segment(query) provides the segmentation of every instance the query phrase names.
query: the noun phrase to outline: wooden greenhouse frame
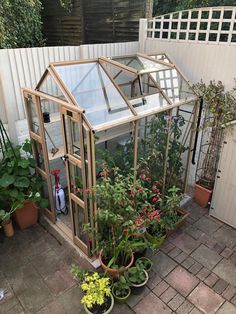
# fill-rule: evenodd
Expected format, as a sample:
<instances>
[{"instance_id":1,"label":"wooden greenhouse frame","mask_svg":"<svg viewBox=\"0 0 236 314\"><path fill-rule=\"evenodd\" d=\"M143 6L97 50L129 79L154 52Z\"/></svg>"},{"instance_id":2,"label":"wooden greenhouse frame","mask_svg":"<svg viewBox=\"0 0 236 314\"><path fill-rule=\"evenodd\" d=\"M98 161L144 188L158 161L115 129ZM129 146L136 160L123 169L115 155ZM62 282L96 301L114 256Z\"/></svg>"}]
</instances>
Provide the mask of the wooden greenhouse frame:
<instances>
[{"instance_id":1,"label":"wooden greenhouse frame","mask_svg":"<svg viewBox=\"0 0 236 314\"><path fill-rule=\"evenodd\" d=\"M78 194L75 190L77 173L79 173L81 178L82 191L89 189L96 185L97 176L96 161L96 142L98 134L102 135L100 141L104 143L124 133L127 126L128 133L132 133L134 143L133 160L133 167L135 172L138 160L138 149L140 133L139 128L140 121L147 121L148 118L161 112L166 112L171 115L174 109L177 113L181 110L180 106L191 105L192 110L188 119L188 127L186 131L186 142L188 139L188 149L185 172L183 178L183 190L186 190L189 167L193 143L199 99L183 76L172 62L164 55L148 56L141 54L133 56L118 57L113 59L103 57L95 59L52 63L47 68L35 89L24 88L23 92L28 122L30 138L34 141L32 147L37 166L38 174L44 179L49 200L49 206L44 211L46 217L53 223L57 223L58 227L89 257L96 246L96 241L83 235L81 229L82 223L95 224L94 219L97 210L95 201L88 197L87 193ZM55 200L53 194L51 168L51 163L61 157L65 163L68 192L69 208L71 216L72 231L62 223L58 223L55 207ZM49 113L52 108L58 108L50 123L59 122L63 141L62 147L50 155L47 140L48 134L44 120L43 113L45 105ZM166 169L170 137L168 131L163 174L163 181L165 185ZM170 77L174 70L181 82ZM181 98L180 96L184 87L189 92ZM178 95L177 99L169 93L175 89ZM158 81L157 76L163 71L162 80ZM171 85L174 81L179 86L179 90ZM119 82L121 75L128 81ZM52 131L57 135L57 128L52 127ZM164 74L168 72L170 76L167 80Z\"/></svg>"}]
</instances>

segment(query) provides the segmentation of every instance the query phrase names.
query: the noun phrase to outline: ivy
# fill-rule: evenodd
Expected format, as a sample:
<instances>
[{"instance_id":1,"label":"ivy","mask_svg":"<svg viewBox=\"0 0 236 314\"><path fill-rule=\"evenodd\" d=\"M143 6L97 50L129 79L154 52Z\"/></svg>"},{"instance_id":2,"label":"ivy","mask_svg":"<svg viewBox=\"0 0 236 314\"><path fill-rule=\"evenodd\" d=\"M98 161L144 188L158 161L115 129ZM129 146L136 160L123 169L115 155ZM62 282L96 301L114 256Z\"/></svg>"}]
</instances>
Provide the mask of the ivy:
<instances>
[{"instance_id":1,"label":"ivy","mask_svg":"<svg viewBox=\"0 0 236 314\"><path fill-rule=\"evenodd\" d=\"M41 15L42 5L40 0L0 0L0 48L17 48L26 47L43 46L44 42L42 34L42 24Z\"/></svg>"}]
</instances>

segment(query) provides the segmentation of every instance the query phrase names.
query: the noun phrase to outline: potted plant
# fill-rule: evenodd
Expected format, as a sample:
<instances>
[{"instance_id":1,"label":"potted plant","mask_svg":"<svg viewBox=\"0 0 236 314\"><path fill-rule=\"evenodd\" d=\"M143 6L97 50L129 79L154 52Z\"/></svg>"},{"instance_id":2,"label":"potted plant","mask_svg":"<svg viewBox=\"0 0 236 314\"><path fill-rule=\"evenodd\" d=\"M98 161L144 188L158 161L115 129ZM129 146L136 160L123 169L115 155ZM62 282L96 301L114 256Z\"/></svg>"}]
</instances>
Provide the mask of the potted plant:
<instances>
[{"instance_id":1,"label":"potted plant","mask_svg":"<svg viewBox=\"0 0 236 314\"><path fill-rule=\"evenodd\" d=\"M149 278L147 271L144 269L143 265L139 263L134 267L132 267L125 272L125 276L130 284L131 284L131 289L133 294L137 295L142 293Z\"/></svg>"},{"instance_id":2,"label":"potted plant","mask_svg":"<svg viewBox=\"0 0 236 314\"><path fill-rule=\"evenodd\" d=\"M6 208L10 207L9 198L15 202L19 202L22 203L22 207L17 209L14 213L13 217L21 230L37 223L38 213L37 205L43 208L47 206L47 200L42 198L39 192L42 185L42 180L36 173L36 163L31 154L31 143L27 140L23 144L14 147L8 144L4 152L4 158L2 161L0 169L1 176L0 183L1 194L0 195L0 201L3 202L3 207Z\"/></svg>"},{"instance_id":3,"label":"potted plant","mask_svg":"<svg viewBox=\"0 0 236 314\"><path fill-rule=\"evenodd\" d=\"M112 293L115 300L121 303L123 303L127 300L131 293L130 285L129 284L125 277L122 275L121 275L118 280L118 281L113 284L112 289Z\"/></svg>"},{"instance_id":4,"label":"potted plant","mask_svg":"<svg viewBox=\"0 0 236 314\"><path fill-rule=\"evenodd\" d=\"M92 196L96 198L98 209L96 219L97 228L90 225L85 225L85 231L95 236L98 241L99 259L102 267L110 276L117 277L130 267L132 266L134 259L133 251L138 248L142 248L146 245L144 241L131 241L139 231L139 230L135 223L138 213L135 206L137 205L132 196L137 184L134 185L133 173L125 175L124 176L118 168L108 169L105 164L103 170L101 173L101 177L96 186L92 191Z\"/></svg>"},{"instance_id":5,"label":"potted plant","mask_svg":"<svg viewBox=\"0 0 236 314\"><path fill-rule=\"evenodd\" d=\"M114 299L111 293L111 289L109 281L109 278L105 277L101 277L96 271L93 275L86 274L80 286L85 294L82 298L81 301L87 314L107 314L111 312L114 306Z\"/></svg>"},{"instance_id":6,"label":"potted plant","mask_svg":"<svg viewBox=\"0 0 236 314\"><path fill-rule=\"evenodd\" d=\"M3 226L4 232L7 237L12 237L14 234L14 229L12 224L11 215L12 214L14 210L12 210L12 209L8 212L2 209L0 211L0 217L1 225Z\"/></svg>"},{"instance_id":7,"label":"potted plant","mask_svg":"<svg viewBox=\"0 0 236 314\"><path fill-rule=\"evenodd\" d=\"M235 118L235 90L225 91L224 85L220 82L211 81L209 85L207 85L202 82L196 84L195 89L203 99L204 109L205 113L202 128L202 139L200 152L198 160L196 175L196 180L194 192L194 200L202 207L207 207L211 199L217 170L220 152L222 144L222 126L228 123Z\"/></svg>"},{"instance_id":8,"label":"potted plant","mask_svg":"<svg viewBox=\"0 0 236 314\"><path fill-rule=\"evenodd\" d=\"M181 226L185 221L189 214L185 209L180 208L180 203L183 197L182 193L180 193L180 189L175 186L172 186L172 187L168 189L167 194L163 196L159 203L159 207L162 214L162 220L166 230L168 236L175 230Z\"/></svg>"},{"instance_id":9,"label":"potted plant","mask_svg":"<svg viewBox=\"0 0 236 314\"><path fill-rule=\"evenodd\" d=\"M138 265L142 265L142 266L144 269L145 270L148 272L150 271L153 265L153 263L149 258L145 257L141 257L137 259L135 263L136 267Z\"/></svg>"}]
</instances>

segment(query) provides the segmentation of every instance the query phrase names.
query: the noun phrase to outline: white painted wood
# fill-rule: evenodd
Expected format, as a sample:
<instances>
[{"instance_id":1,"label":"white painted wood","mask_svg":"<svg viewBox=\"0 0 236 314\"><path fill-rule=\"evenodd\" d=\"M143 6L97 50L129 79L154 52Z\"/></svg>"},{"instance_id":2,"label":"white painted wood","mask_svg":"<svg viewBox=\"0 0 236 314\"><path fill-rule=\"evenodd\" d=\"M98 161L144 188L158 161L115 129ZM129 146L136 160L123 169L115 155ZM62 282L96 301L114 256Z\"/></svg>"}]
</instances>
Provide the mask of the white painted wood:
<instances>
[{"instance_id":1,"label":"white painted wood","mask_svg":"<svg viewBox=\"0 0 236 314\"><path fill-rule=\"evenodd\" d=\"M139 52L144 53L145 51L145 47L147 36L148 23L147 19L140 19L139 24ZM155 25L154 24L155 22L153 21L153 26L152 30L154 30ZM154 33L153 31L153 35L154 37Z\"/></svg>"},{"instance_id":2,"label":"white painted wood","mask_svg":"<svg viewBox=\"0 0 236 314\"><path fill-rule=\"evenodd\" d=\"M196 42L187 42L183 41L178 43L174 41L161 40L148 38L146 41L146 54L156 54L165 52L171 59L180 68L183 73L192 83L196 83L202 80L207 83L211 80L221 80L225 85L227 89L234 87L234 83L236 64L236 45L220 43L217 45L208 43L208 44Z\"/></svg>"},{"instance_id":3,"label":"white painted wood","mask_svg":"<svg viewBox=\"0 0 236 314\"><path fill-rule=\"evenodd\" d=\"M211 215L235 228L236 228L236 157L236 123L231 126L226 128L226 132L224 140L225 141L223 147L218 168L218 172L216 178L215 185L213 193L213 198L211 204L210 215Z\"/></svg>"}]
</instances>

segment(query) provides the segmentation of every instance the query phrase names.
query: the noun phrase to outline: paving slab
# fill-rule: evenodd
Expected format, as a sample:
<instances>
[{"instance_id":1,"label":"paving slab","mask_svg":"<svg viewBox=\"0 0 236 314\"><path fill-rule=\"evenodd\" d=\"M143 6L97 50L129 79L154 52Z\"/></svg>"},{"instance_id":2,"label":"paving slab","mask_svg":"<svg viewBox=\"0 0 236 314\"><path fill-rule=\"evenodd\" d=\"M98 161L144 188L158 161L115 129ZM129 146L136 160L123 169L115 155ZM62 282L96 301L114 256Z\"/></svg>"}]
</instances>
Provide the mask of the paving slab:
<instances>
[{"instance_id":1,"label":"paving slab","mask_svg":"<svg viewBox=\"0 0 236 314\"><path fill-rule=\"evenodd\" d=\"M203 216L196 222L195 222L193 226L196 228L197 228L207 234L212 234L218 229L221 227L218 223L205 216Z\"/></svg>"},{"instance_id":2,"label":"paving slab","mask_svg":"<svg viewBox=\"0 0 236 314\"><path fill-rule=\"evenodd\" d=\"M212 314L216 312L224 302L224 299L203 283L200 283L192 292L188 297L188 300L192 303L200 310L204 313L207 314Z\"/></svg>"},{"instance_id":3,"label":"paving slab","mask_svg":"<svg viewBox=\"0 0 236 314\"><path fill-rule=\"evenodd\" d=\"M213 271L215 274L229 283L234 286L236 286L236 267L230 260L224 259L213 269Z\"/></svg>"},{"instance_id":4,"label":"paving slab","mask_svg":"<svg viewBox=\"0 0 236 314\"><path fill-rule=\"evenodd\" d=\"M236 307L232 304L227 301L220 307L220 308L217 312L217 314L235 314L236 312Z\"/></svg>"},{"instance_id":5,"label":"paving slab","mask_svg":"<svg viewBox=\"0 0 236 314\"><path fill-rule=\"evenodd\" d=\"M53 274L45 278L45 282L46 284L49 288L51 292L55 295L57 295L70 288L76 284L76 282L73 278L71 274L67 270L63 268L63 269L57 271Z\"/></svg>"},{"instance_id":6,"label":"paving slab","mask_svg":"<svg viewBox=\"0 0 236 314\"><path fill-rule=\"evenodd\" d=\"M23 308L20 304L19 302L18 304L14 306L8 311L7 310L7 314L24 314L26 313ZM2 313L1 311L0 313Z\"/></svg>"},{"instance_id":7,"label":"paving slab","mask_svg":"<svg viewBox=\"0 0 236 314\"><path fill-rule=\"evenodd\" d=\"M183 233L176 238L172 240L172 243L178 247L180 249L187 254L189 254L193 252L200 244L200 242L192 238L192 237L185 233Z\"/></svg>"},{"instance_id":8,"label":"paving slab","mask_svg":"<svg viewBox=\"0 0 236 314\"><path fill-rule=\"evenodd\" d=\"M201 246L194 251L191 255L192 257L202 265L211 270L212 269L214 268L222 258L219 254L206 247L206 246L202 244Z\"/></svg>"},{"instance_id":9,"label":"paving slab","mask_svg":"<svg viewBox=\"0 0 236 314\"><path fill-rule=\"evenodd\" d=\"M228 247L232 249L236 244L236 231L231 229L229 229L224 226L223 226L214 233L214 237L218 242L223 243Z\"/></svg>"},{"instance_id":10,"label":"paving slab","mask_svg":"<svg viewBox=\"0 0 236 314\"><path fill-rule=\"evenodd\" d=\"M34 266L42 277L45 278L50 275L54 273L62 267L62 260L58 258L57 254L52 250L51 251L47 251L41 254L37 255L34 256L31 261Z\"/></svg>"},{"instance_id":11,"label":"paving slab","mask_svg":"<svg viewBox=\"0 0 236 314\"><path fill-rule=\"evenodd\" d=\"M179 314L189 314L189 313L194 307L189 301L185 300L183 304L177 309L176 313Z\"/></svg>"},{"instance_id":12,"label":"paving slab","mask_svg":"<svg viewBox=\"0 0 236 314\"><path fill-rule=\"evenodd\" d=\"M178 294L174 296L174 297L168 304L169 307L174 311L175 311L182 305L185 300L185 299L182 295L178 293Z\"/></svg>"},{"instance_id":13,"label":"paving slab","mask_svg":"<svg viewBox=\"0 0 236 314\"><path fill-rule=\"evenodd\" d=\"M165 279L168 284L170 285L182 295L185 297L196 287L199 282L199 280L194 276L186 270L180 266L179 266L173 270Z\"/></svg>"},{"instance_id":14,"label":"paving slab","mask_svg":"<svg viewBox=\"0 0 236 314\"><path fill-rule=\"evenodd\" d=\"M17 298L15 296L11 298L4 299L1 301L0 302L0 312L1 314L4 313L8 313L13 307L14 309L14 307L19 305L20 307L20 304Z\"/></svg>"},{"instance_id":15,"label":"paving slab","mask_svg":"<svg viewBox=\"0 0 236 314\"><path fill-rule=\"evenodd\" d=\"M28 289L22 290L18 293L17 292L17 296L21 304L26 311L26 312L33 313L37 312L38 310L48 303L53 300L53 298L50 292L50 291L46 285L43 281L44 280L39 280L35 282L31 284L32 285L26 288Z\"/></svg>"},{"instance_id":16,"label":"paving slab","mask_svg":"<svg viewBox=\"0 0 236 314\"><path fill-rule=\"evenodd\" d=\"M75 286L61 295L56 299L64 310L66 314L73 314L78 313L83 309L83 305L81 303L81 299L83 295L83 294L79 286Z\"/></svg>"},{"instance_id":17,"label":"paving slab","mask_svg":"<svg viewBox=\"0 0 236 314\"><path fill-rule=\"evenodd\" d=\"M154 288L158 285L156 284L159 284L162 280L159 275L158 275L152 270L153 271L149 272L149 279L147 283L147 287L152 290Z\"/></svg>"},{"instance_id":18,"label":"paving slab","mask_svg":"<svg viewBox=\"0 0 236 314\"><path fill-rule=\"evenodd\" d=\"M137 295L131 294L129 298L128 298L126 302L131 308L138 304L144 297L150 293L150 290L146 287L145 287L141 294Z\"/></svg>"},{"instance_id":19,"label":"paving slab","mask_svg":"<svg viewBox=\"0 0 236 314\"><path fill-rule=\"evenodd\" d=\"M164 314L170 314L172 313L171 309L154 294L151 291L147 296L142 299L134 308L134 312L137 314L144 314L146 313L151 314L155 314L159 313Z\"/></svg>"},{"instance_id":20,"label":"paving slab","mask_svg":"<svg viewBox=\"0 0 236 314\"><path fill-rule=\"evenodd\" d=\"M154 263L153 266L153 270L162 278L163 278L168 275L168 273L174 269L176 266L178 264L165 254L162 252L160 251L152 257L151 258Z\"/></svg>"},{"instance_id":21,"label":"paving slab","mask_svg":"<svg viewBox=\"0 0 236 314\"><path fill-rule=\"evenodd\" d=\"M37 312L37 314L50 314L48 313L57 314L65 314L65 311L59 302L54 300L54 301L51 302Z\"/></svg>"}]
</instances>

